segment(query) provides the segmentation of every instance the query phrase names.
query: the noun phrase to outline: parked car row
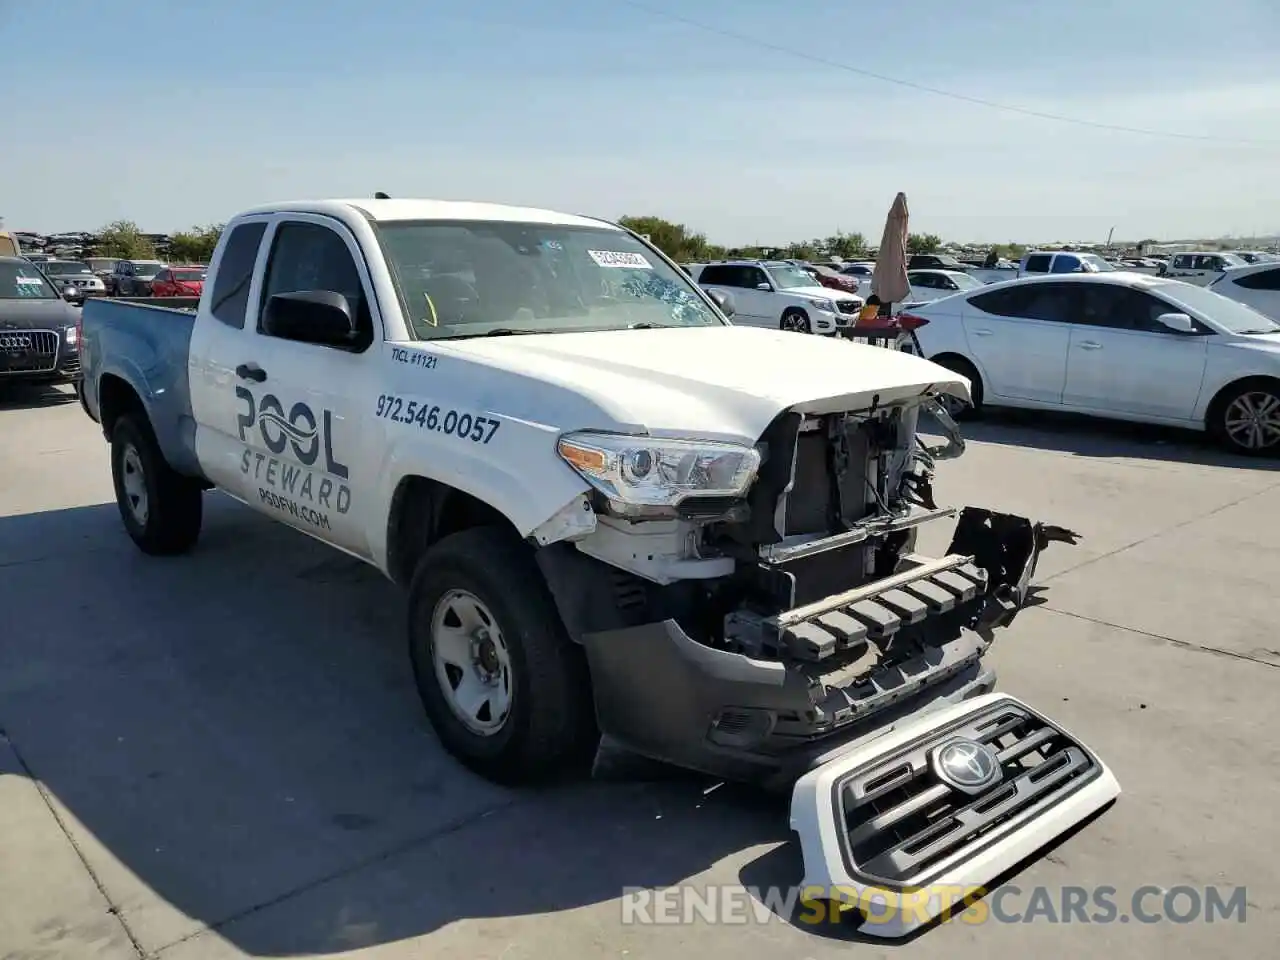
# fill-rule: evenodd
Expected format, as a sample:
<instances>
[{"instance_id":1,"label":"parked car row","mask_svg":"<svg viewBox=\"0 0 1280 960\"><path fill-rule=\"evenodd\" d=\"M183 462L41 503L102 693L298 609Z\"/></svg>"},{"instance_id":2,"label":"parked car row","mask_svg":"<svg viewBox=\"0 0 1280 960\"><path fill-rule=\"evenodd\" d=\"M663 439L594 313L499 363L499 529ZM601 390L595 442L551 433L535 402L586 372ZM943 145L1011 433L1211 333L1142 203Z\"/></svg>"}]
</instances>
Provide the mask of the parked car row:
<instances>
[{"instance_id":1,"label":"parked car row","mask_svg":"<svg viewBox=\"0 0 1280 960\"><path fill-rule=\"evenodd\" d=\"M909 309L914 337L925 357L970 379L971 401L952 410L957 416L975 412L985 405L1064 410L1117 419L1207 430L1234 451L1252 454L1280 452L1280 322L1280 264L1262 264L1214 283L1214 290L1177 280L1116 271L1030 277L957 293ZM1272 314L1218 293L1217 289L1247 283L1240 289Z\"/></svg>"},{"instance_id":2,"label":"parked car row","mask_svg":"<svg viewBox=\"0 0 1280 960\"><path fill-rule=\"evenodd\" d=\"M53 285L71 302L78 304L91 297L150 297L201 296L207 269L204 265L171 265L158 260L141 259L91 258L76 260L50 258L42 255L26 255L23 259L39 268Z\"/></svg>"}]
</instances>

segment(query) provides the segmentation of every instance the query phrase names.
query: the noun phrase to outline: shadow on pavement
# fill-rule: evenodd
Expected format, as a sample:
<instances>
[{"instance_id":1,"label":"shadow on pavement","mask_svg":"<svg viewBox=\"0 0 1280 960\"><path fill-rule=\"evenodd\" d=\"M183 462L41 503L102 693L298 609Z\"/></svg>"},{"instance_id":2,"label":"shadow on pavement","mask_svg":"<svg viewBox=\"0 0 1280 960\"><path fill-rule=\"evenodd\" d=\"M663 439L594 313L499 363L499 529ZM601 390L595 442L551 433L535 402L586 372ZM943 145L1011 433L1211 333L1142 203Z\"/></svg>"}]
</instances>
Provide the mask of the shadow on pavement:
<instances>
[{"instance_id":1,"label":"shadow on pavement","mask_svg":"<svg viewBox=\"0 0 1280 960\"><path fill-rule=\"evenodd\" d=\"M58 406L77 400L74 388L68 384L27 384L17 383L7 384L0 381L0 411L11 409L34 409Z\"/></svg>"},{"instance_id":2,"label":"shadow on pavement","mask_svg":"<svg viewBox=\"0 0 1280 960\"><path fill-rule=\"evenodd\" d=\"M517 916L608 903L629 887L678 884L748 847L787 840L785 801L725 786L706 795L706 783L690 776L648 784L587 782L539 791L506 791L471 776L444 754L423 718L404 648L402 597L376 571L210 494L201 544L187 557L163 560L142 556L124 536L114 503L0 519L0 607L7 621L0 634L0 724L31 774L43 783L73 838L142 949L150 953L210 928L252 955L320 954L418 936L464 918ZM798 883L799 871L776 882Z\"/></svg>"},{"instance_id":3,"label":"shadow on pavement","mask_svg":"<svg viewBox=\"0 0 1280 960\"><path fill-rule=\"evenodd\" d=\"M966 420L959 425L966 440L1060 452L1083 457L1139 459L1269 471L1280 470L1280 457L1251 457L1233 454L1217 448L1207 435L1194 431L1094 418L1076 414L999 409L986 409L978 420ZM934 433L938 427L928 420L923 428Z\"/></svg>"}]
</instances>

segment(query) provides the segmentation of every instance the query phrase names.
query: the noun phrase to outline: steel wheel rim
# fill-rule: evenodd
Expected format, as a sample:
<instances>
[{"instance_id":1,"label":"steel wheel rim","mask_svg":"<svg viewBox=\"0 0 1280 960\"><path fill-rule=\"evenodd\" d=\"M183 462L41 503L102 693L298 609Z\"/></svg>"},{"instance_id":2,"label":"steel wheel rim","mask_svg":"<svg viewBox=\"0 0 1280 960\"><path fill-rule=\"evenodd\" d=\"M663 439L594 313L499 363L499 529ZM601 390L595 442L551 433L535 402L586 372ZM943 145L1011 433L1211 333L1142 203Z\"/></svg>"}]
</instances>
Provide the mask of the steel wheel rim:
<instances>
[{"instance_id":1,"label":"steel wheel rim","mask_svg":"<svg viewBox=\"0 0 1280 960\"><path fill-rule=\"evenodd\" d=\"M1224 412L1223 422L1225 431L1230 440L1239 447L1250 450L1261 450L1280 444L1280 397L1265 390L1258 390L1242 394L1233 400Z\"/></svg>"},{"instance_id":2,"label":"steel wheel rim","mask_svg":"<svg viewBox=\"0 0 1280 960\"><path fill-rule=\"evenodd\" d=\"M131 515L139 525L145 526L149 516L149 504L145 478L140 455L134 445L127 445L122 455L122 473L121 482L126 503Z\"/></svg>"},{"instance_id":3,"label":"steel wheel rim","mask_svg":"<svg viewBox=\"0 0 1280 960\"><path fill-rule=\"evenodd\" d=\"M510 714L512 699L512 675L510 654L497 621L487 606L472 593L460 589L447 591L437 603L432 613L430 631L435 675L445 700L453 714L470 732L483 737L495 736L503 729Z\"/></svg>"}]
</instances>

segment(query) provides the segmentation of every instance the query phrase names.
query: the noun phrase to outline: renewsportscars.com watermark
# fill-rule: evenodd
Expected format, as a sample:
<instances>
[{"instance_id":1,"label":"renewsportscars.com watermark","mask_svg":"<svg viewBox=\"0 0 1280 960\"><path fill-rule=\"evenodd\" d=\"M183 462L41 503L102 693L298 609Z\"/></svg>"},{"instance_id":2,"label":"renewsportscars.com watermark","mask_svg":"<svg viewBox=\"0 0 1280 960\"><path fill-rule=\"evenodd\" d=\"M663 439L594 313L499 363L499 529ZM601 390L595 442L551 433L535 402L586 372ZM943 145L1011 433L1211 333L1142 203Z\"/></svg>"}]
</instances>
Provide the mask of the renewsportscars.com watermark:
<instances>
[{"instance_id":1,"label":"renewsportscars.com watermark","mask_svg":"<svg viewBox=\"0 0 1280 960\"><path fill-rule=\"evenodd\" d=\"M1096 924L1125 923L1245 923L1248 891L1243 887L1143 885L1123 894L1112 886L1019 887L1011 884L992 888L934 885L903 893L879 889L768 887L725 885L703 887L679 886L657 889L641 887L624 888L621 904L622 923L639 925L722 924L766 923L781 917L812 925L836 922L851 909L859 910L868 924L887 923L897 920L926 921L932 914L967 924L999 923Z\"/></svg>"}]
</instances>

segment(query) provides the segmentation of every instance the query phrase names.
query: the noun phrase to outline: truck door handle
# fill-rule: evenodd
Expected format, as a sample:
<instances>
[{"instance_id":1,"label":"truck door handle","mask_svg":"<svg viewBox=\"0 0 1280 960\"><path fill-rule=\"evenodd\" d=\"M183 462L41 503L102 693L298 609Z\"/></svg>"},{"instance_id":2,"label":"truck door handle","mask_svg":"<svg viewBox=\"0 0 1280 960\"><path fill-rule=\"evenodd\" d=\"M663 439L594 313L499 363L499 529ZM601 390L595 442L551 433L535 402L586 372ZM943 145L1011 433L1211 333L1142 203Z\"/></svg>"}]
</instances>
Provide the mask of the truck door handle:
<instances>
[{"instance_id":1,"label":"truck door handle","mask_svg":"<svg viewBox=\"0 0 1280 960\"><path fill-rule=\"evenodd\" d=\"M1079 345L1082 349L1092 350L1102 349L1102 344L1094 341L1082 341Z\"/></svg>"},{"instance_id":2,"label":"truck door handle","mask_svg":"<svg viewBox=\"0 0 1280 960\"><path fill-rule=\"evenodd\" d=\"M237 366L235 371L237 376L242 379L260 383L264 382L267 378L266 372L256 364L241 364Z\"/></svg>"},{"instance_id":3,"label":"truck door handle","mask_svg":"<svg viewBox=\"0 0 1280 960\"><path fill-rule=\"evenodd\" d=\"M989 336L993 335L993 331L986 329L977 329L973 331L974 335L979 336Z\"/></svg>"}]
</instances>

